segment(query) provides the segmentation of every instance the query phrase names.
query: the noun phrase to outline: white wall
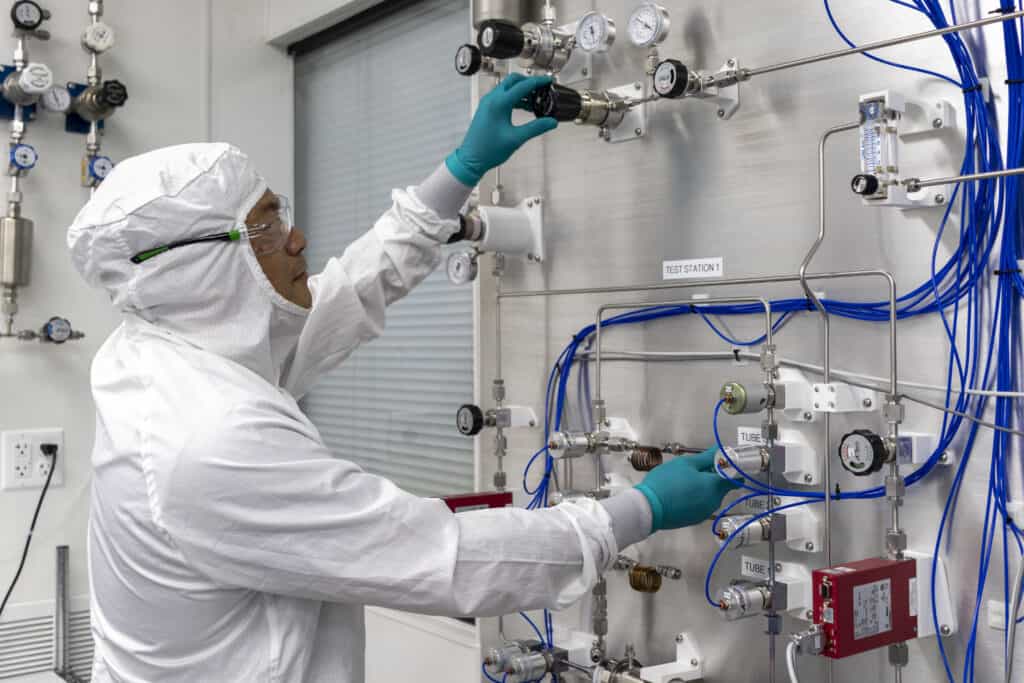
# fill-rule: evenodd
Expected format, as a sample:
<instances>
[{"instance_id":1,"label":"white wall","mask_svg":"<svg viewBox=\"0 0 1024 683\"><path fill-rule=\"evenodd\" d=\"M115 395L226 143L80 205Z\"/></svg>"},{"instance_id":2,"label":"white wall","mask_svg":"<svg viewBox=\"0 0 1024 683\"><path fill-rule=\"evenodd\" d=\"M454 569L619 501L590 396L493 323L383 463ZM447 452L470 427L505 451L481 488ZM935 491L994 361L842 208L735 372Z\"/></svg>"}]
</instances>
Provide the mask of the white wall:
<instances>
[{"instance_id":1,"label":"white wall","mask_svg":"<svg viewBox=\"0 0 1024 683\"><path fill-rule=\"evenodd\" d=\"M88 510L89 463L94 419L89 390L89 368L94 353L119 320L103 294L85 288L71 264L64 243L65 229L89 195L78 181L85 137L64 133L63 117L43 114L29 129L27 141L40 151L40 163L24 185L25 199L24 214L35 221L32 285L22 290L18 327L37 327L52 315L63 315L88 335L84 341L58 347L5 340L0 342L0 429L59 426L65 428L65 486L50 491L42 512L26 567L11 601L10 616L26 616L51 608L48 604L27 608L18 606L52 599L54 587L54 546L65 543L71 547L71 595L87 594L85 533ZM106 20L117 30L118 44L101 62L106 77L122 80L129 89L128 106L109 121L103 151L116 160L156 147L203 139L205 132L198 99L205 69L202 50L192 43L203 14L204 0L179 0L173 3L106 0ZM47 27L54 36L48 43L29 42L31 58L49 64L60 81L83 81L88 58L79 45L79 37L88 20L85 0L46 3L54 15ZM0 583L5 591L15 570L39 491L0 492ZM0 61L9 64L13 43L5 15L0 18Z\"/></svg>"}]
</instances>

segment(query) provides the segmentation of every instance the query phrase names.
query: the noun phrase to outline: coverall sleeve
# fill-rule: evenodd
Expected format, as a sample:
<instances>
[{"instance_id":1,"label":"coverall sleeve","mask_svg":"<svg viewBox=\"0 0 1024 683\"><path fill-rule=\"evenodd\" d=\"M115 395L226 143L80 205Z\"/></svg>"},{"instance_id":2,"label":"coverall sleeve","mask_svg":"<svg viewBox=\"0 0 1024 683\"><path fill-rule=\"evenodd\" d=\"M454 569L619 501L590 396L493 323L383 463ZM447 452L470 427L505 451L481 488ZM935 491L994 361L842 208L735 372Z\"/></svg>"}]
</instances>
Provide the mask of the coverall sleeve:
<instances>
[{"instance_id":1,"label":"coverall sleeve","mask_svg":"<svg viewBox=\"0 0 1024 683\"><path fill-rule=\"evenodd\" d=\"M393 206L379 219L371 230L348 246L342 255L331 259L323 271L309 279L313 300L311 311L300 337L294 357L285 371L282 385L295 397L303 396L322 373L335 367L352 353L359 345L380 335L385 328L385 307L400 299L436 269L441 259L441 247L459 229L458 210L471 190L460 184L442 166L419 187L393 191Z\"/></svg>"},{"instance_id":2,"label":"coverall sleeve","mask_svg":"<svg viewBox=\"0 0 1024 683\"><path fill-rule=\"evenodd\" d=\"M375 605L430 614L489 616L527 609L568 606L583 596L614 560L618 552L608 513L597 502L565 503L547 510L501 509L452 514L442 500L421 498L403 491L388 480L362 471L357 465L331 456L311 424L284 413L271 403L250 402L234 408L205 434L196 433L178 458L161 495L159 518L166 533L194 569L218 585L319 600Z\"/></svg>"}]
</instances>

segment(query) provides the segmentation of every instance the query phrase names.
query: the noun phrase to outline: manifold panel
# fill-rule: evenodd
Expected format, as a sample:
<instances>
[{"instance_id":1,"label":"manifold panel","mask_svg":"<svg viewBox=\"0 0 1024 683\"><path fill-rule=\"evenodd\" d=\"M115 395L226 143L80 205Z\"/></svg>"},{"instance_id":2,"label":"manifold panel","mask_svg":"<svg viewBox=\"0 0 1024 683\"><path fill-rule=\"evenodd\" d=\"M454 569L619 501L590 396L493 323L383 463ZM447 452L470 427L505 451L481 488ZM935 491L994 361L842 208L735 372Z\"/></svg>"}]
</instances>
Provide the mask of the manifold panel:
<instances>
[{"instance_id":1,"label":"manifold panel","mask_svg":"<svg viewBox=\"0 0 1024 683\"><path fill-rule=\"evenodd\" d=\"M993 547L976 629L975 609L993 450L991 429L978 429L955 511L945 527L938 563L931 561L945 504L968 444L966 423L933 459L943 431L943 413L910 400L889 401L890 339L885 316L830 314L832 383L814 369L823 363L823 320L797 281L726 286L725 280L796 274L819 234L819 146L831 128L824 156L825 236L807 272L820 273L875 269L892 272L900 296L930 281L933 258L939 268L959 246L962 224L953 184L922 187L904 181L958 175L964 156L967 97L993 93L1005 155L1006 58L999 24L964 35L977 67L991 79L971 90L855 55L723 82L717 91L698 80L846 48L817 0L783 0L771 3L663 0L669 24L656 56L631 42L629 18L641 2L567 2L534 5L524 20L550 23L568 34L586 13L596 11L615 21L616 39L606 51L551 58L563 86L635 100L614 126L567 124L529 145L481 186L481 204L514 207L539 197L543 207L543 260L508 255L501 259L501 293L687 283L691 288L501 298L499 325L494 255L480 256L477 360L481 408L492 409L499 343L505 405L530 407L543 416L548 376L564 347L607 304L674 302L689 311L604 331L603 398L615 438L661 449L660 458L679 457L668 443L702 449L716 443L711 425L718 402L720 437L743 470L756 472L769 435L776 486L820 493L826 456L840 494L885 486L892 424L898 423L901 479L933 460L927 476L907 487L895 529L889 498L843 498L831 504L831 566L899 554L917 561L848 593L861 610L851 638L885 631L885 611L896 595L912 601L900 614L917 621L918 639L909 640L901 675L907 681L947 681L941 646L955 681L962 680L972 631L974 680L1003 681L1005 632L988 623L1005 603L1001 539ZM637 546L607 576L606 657L628 663L638 680L785 681L789 635L808 632L826 616L815 613L811 572L827 567L822 503L776 514L770 530L755 520L723 551L708 585L712 601L755 614L741 619L705 599L705 576L721 542L709 524L658 534ZM903 392L941 405L945 400L950 346L941 317L930 312L899 320L896 358ZM853 0L832 6L835 20L852 41L863 43L932 29L922 13L878 0ZM884 647L829 662L814 654L814 637L807 636L797 665L803 681L847 682L895 680L890 658L905 655ZM709 312L700 302L738 296L798 302L774 335L774 429L765 429L763 343L740 346L764 334L763 314L737 315L734 302ZM571 483L561 466L559 486L580 491L629 485L644 476L629 454L605 447L600 473L594 457L574 458ZM571 659L589 659L595 602L590 599L553 616L554 646ZM521 488L523 469L545 440L542 428L503 429L508 447L502 464L518 506L532 500ZM878 51L879 56L958 77L946 41L936 37ZM885 302L889 293L883 277L811 281L811 293L826 301ZM579 433L593 428L594 361L588 356L587 384L571 373L562 427ZM773 679L766 620L757 590L774 573L778 634ZM479 436L480 487L490 490L498 463L492 429ZM517 59L489 61L485 54L478 83L483 93L495 82L488 69L523 69ZM686 652L695 669L660 679L657 665L675 662ZM536 638L516 614L502 620L507 638ZM988 349L988 327L978 336L961 322L956 333L962 353L974 334ZM484 620L484 648L501 646L497 620ZM1006 472L1011 497L1020 498L1020 469L1012 461ZM762 497L732 512L755 516L768 507ZM989 15L962 5L953 23ZM730 411L739 391L756 409ZM579 115L592 123L605 114L595 105ZM826 454L822 444L826 419L832 435ZM544 467L540 464L526 478L534 487ZM727 533L749 518L725 520ZM931 616L932 583L939 612ZM666 59L679 63L647 73ZM776 507L798 500L777 495ZM990 270L980 279L998 285Z\"/></svg>"}]
</instances>

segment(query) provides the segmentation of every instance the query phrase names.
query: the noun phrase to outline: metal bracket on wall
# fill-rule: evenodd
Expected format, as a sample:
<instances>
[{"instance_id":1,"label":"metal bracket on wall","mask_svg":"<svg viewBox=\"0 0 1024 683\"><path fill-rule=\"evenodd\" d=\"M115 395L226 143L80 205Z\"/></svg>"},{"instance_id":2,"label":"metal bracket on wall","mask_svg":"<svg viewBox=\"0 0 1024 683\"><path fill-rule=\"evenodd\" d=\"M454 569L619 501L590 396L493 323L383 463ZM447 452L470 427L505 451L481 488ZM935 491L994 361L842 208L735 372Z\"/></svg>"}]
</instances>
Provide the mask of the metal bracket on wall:
<instances>
[{"instance_id":1,"label":"metal bracket on wall","mask_svg":"<svg viewBox=\"0 0 1024 683\"><path fill-rule=\"evenodd\" d=\"M703 659L696 641L690 633L679 633L676 638L676 658L674 662L653 666L643 667L640 672L641 680L653 683L695 682L703 680Z\"/></svg>"},{"instance_id":2,"label":"metal bracket on wall","mask_svg":"<svg viewBox=\"0 0 1024 683\"><path fill-rule=\"evenodd\" d=\"M644 102L633 106L627 111L621 123L613 128L607 129L606 141L612 143L626 142L639 139L645 135L647 130L647 110L648 104ZM646 97L647 93L644 84L640 81L630 84L608 89L610 94L619 96L628 100L633 100Z\"/></svg>"}]
</instances>

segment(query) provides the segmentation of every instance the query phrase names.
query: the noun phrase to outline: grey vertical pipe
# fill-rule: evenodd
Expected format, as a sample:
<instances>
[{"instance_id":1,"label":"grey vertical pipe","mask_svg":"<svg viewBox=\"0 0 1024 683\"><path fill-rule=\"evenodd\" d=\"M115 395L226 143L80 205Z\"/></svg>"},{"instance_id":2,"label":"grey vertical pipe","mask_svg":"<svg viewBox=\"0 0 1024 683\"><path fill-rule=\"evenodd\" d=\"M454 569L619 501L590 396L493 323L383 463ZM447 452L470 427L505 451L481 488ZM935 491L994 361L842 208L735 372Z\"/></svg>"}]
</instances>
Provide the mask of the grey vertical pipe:
<instances>
[{"instance_id":1,"label":"grey vertical pipe","mask_svg":"<svg viewBox=\"0 0 1024 683\"><path fill-rule=\"evenodd\" d=\"M69 557L69 547L65 545L56 547L56 572L54 630L54 671L62 675L68 668L68 640L69 622L67 586Z\"/></svg>"}]
</instances>

